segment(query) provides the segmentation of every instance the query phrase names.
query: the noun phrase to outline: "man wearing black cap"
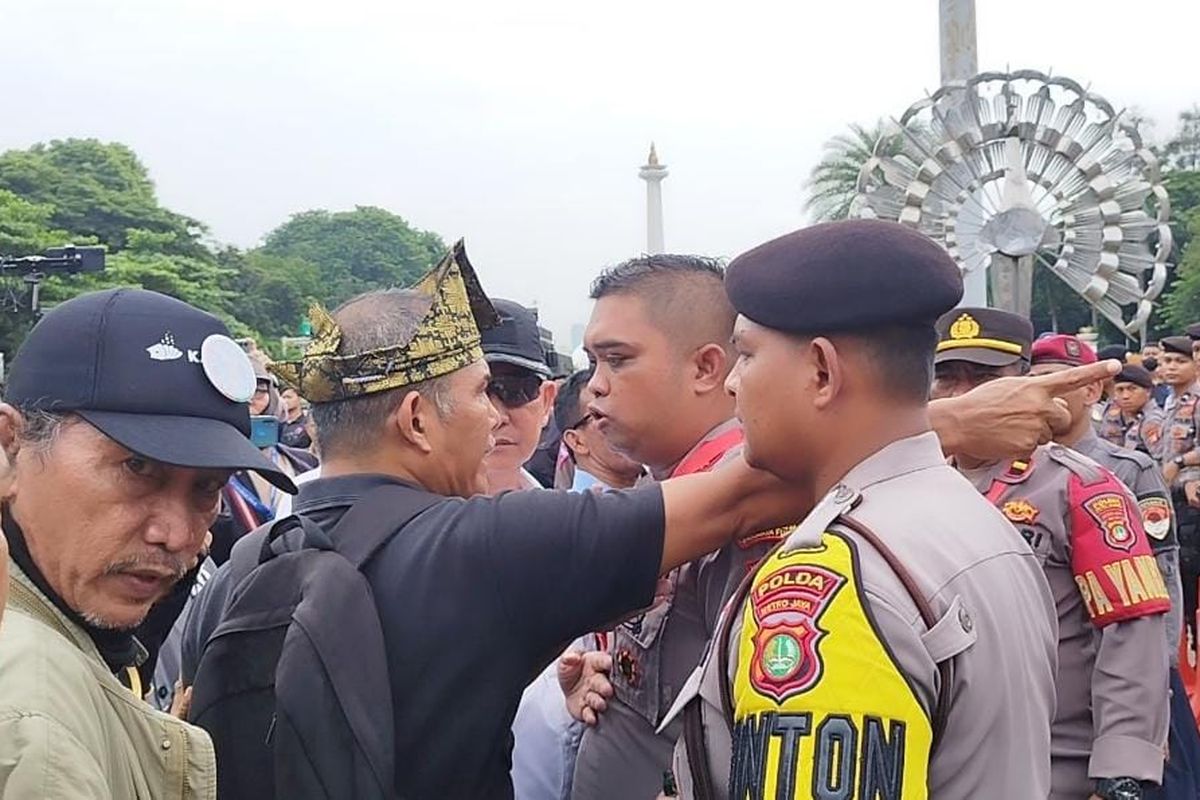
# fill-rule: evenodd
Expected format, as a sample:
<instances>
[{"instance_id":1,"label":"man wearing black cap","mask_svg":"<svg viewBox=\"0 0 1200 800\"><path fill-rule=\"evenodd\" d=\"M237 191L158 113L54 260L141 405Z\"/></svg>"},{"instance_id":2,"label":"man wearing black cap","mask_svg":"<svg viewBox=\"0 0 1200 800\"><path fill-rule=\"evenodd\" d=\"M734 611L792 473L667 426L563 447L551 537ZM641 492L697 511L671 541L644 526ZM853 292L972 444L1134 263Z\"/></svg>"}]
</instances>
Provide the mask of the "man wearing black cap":
<instances>
[{"instance_id":1,"label":"man wearing black cap","mask_svg":"<svg viewBox=\"0 0 1200 800\"><path fill-rule=\"evenodd\" d=\"M803 798L819 796L983 798L1045 797L1049 788L1049 729L1053 706L1054 650L1053 601L1033 555L1002 517L947 466L926 412L937 317L957 302L963 292L959 270L943 249L916 232L891 222L857 221L819 225L769 242L735 259L728 268L727 293L740 315L734 332L738 360L727 383L746 431L746 459L824 498L784 543L756 568L725 611L705 663L687 683L670 716L683 713L685 731L677 755L676 774L686 795L702 798Z\"/></svg>"},{"instance_id":2,"label":"man wearing black cap","mask_svg":"<svg viewBox=\"0 0 1200 800\"><path fill-rule=\"evenodd\" d=\"M0 793L7 797L210 797L215 785L212 745L205 733L157 711L129 694L114 674L134 669L146 653L132 633L151 609L196 562L217 510L222 487L232 471L251 468L286 492L295 487L250 444L248 403L254 391L254 371L221 321L182 302L148 291L120 289L83 295L54 309L31 331L11 367L5 405L0 405L0 444L12 468L0 515L11 550L11 592L0 640Z\"/></svg>"},{"instance_id":3,"label":"man wearing black cap","mask_svg":"<svg viewBox=\"0 0 1200 800\"><path fill-rule=\"evenodd\" d=\"M1197 582L1200 578L1200 462L1200 386L1197 382L1197 367L1192 355L1192 340L1185 336L1172 336L1160 341L1162 352L1159 358L1159 376L1172 388L1164 409L1162 442L1160 456L1164 477L1171 491L1180 545L1180 563L1184 602L1184 621L1194 638L1198 591Z\"/></svg>"},{"instance_id":4,"label":"man wearing black cap","mask_svg":"<svg viewBox=\"0 0 1200 800\"><path fill-rule=\"evenodd\" d=\"M1106 800L1141 797L1146 788L1161 782L1168 715L1168 664L1164 615L1170 608L1169 592L1155 562L1136 499L1113 473L1064 446L1049 443L1021 460L990 462L957 457L958 468L1003 514L1028 542L1046 574L1057 607L1058 637L1057 703L1050 745L1053 800L1097 796ZM1027 319L997 309L959 308L939 319L933 396L948 396L1003 375L1029 371L1034 328ZM1057 337L1043 343L1044 355L1081 363L1088 357L1078 340ZM1082 415L1084 404L1075 396L1066 403Z\"/></svg>"},{"instance_id":5,"label":"man wearing black cap","mask_svg":"<svg viewBox=\"0 0 1200 800\"><path fill-rule=\"evenodd\" d=\"M550 378L551 372L541 345L536 311L509 300L497 299L493 302L499 317L499 324L482 332L482 349L491 373L488 393L500 418L500 425L495 432L495 447L486 458L489 493L542 487L523 466L534 454L542 432L552 413L557 386Z\"/></svg>"}]
</instances>

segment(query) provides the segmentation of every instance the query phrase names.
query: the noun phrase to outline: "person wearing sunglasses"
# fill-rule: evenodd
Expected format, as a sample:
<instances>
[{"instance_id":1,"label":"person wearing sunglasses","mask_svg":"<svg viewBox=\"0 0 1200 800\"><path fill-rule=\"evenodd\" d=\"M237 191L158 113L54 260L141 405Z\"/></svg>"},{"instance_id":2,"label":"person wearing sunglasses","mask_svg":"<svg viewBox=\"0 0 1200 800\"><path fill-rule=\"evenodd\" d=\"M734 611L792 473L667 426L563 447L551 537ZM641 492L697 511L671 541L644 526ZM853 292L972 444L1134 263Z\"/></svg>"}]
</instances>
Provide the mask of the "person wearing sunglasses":
<instances>
[{"instance_id":1,"label":"person wearing sunglasses","mask_svg":"<svg viewBox=\"0 0 1200 800\"><path fill-rule=\"evenodd\" d=\"M564 476L563 484L555 488L567 488L573 491L600 490L612 488L630 488L645 473L641 464L614 449L598 428L595 416L587 409L594 395L586 388L593 372L589 369L576 372L567 379L560 388L554 411L556 421L562 433L563 448L572 468L570 476Z\"/></svg>"},{"instance_id":2,"label":"person wearing sunglasses","mask_svg":"<svg viewBox=\"0 0 1200 800\"><path fill-rule=\"evenodd\" d=\"M495 432L495 446L485 459L490 495L503 491L543 488L524 466L536 450L541 434L551 415L557 390L542 348L536 311L509 300L498 299L493 302L500 319L499 324L481 334L485 359L491 372L487 393L501 421Z\"/></svg>"}]
</instances>

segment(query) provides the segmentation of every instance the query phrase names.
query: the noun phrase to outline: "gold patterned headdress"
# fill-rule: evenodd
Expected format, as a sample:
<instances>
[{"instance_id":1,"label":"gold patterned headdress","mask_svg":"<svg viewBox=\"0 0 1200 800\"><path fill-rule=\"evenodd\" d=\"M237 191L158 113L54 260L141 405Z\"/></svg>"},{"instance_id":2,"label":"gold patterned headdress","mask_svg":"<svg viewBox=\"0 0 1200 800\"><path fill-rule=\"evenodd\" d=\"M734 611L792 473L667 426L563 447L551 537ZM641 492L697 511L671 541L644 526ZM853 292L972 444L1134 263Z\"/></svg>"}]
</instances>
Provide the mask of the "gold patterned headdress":
<instances>
[{"instance_id":1,"label":"gold patterned headdress","mask_svg":"<svg viewBox=\"0 0 1200 800\"><path fill-rule=\"evenodd\" d=\"M428 297L429 305L420 324L410 340L361 353L339 353L342 331L327 311L315 304L309 314L313 329L312 339L302 360L270 364L269 370L311 403L331 402L414 384L453 372L483 358L480 332L496 325L499 317L481 287L460 240L435 268L416 283L411 289Z\"/></svg>"}]
</instances>

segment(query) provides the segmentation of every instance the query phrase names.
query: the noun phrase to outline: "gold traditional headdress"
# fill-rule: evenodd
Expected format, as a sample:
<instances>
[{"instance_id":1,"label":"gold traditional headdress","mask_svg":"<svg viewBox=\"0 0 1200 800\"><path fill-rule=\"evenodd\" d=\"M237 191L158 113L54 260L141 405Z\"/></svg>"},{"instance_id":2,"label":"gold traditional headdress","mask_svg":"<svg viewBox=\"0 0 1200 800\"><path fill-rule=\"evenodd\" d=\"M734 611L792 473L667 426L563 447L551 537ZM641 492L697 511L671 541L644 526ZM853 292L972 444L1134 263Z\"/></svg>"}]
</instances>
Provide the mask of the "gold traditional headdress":
<instances>
[{"instance_id":1,"label":"gold traditional headdress","mask_svg":"<svg viewBox=\"0 0 1200 800\"><path fill-rule=\"evenodd\" d=\"M499 317L481 287L460 240L435 268L411 287L429 299L429 307L411 340L361 353L339 353L342 331L326 310L315 304L308 313L313 327L313 336L302 360L270 364L269 370L311 403L331 402L414 384L450 373L483 358L480 332L496 325Z\"/></svg>"}]
</instances>

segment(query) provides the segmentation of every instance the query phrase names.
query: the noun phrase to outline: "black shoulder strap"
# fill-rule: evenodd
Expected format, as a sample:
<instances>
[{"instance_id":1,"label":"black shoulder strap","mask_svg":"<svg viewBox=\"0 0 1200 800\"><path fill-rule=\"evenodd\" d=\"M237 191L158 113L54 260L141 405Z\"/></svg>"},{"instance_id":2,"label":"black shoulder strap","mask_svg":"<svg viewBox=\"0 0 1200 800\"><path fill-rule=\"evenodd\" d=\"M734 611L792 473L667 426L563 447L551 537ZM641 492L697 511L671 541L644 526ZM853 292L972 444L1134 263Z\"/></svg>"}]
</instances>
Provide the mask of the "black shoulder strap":
<instances>
[{"instance_id":1,"label":"black shoulder strap","mask_svg":"<svg viewBox=\"0 0 1200 800\"><path fill-rule=\"evenodd\" d=\"M421 513L446 498L402 484L388 484L372 490L358 500L342 517L330 537L336 550L357 568L361 568L393 535Z\"/></svg>"}]
</instances>

